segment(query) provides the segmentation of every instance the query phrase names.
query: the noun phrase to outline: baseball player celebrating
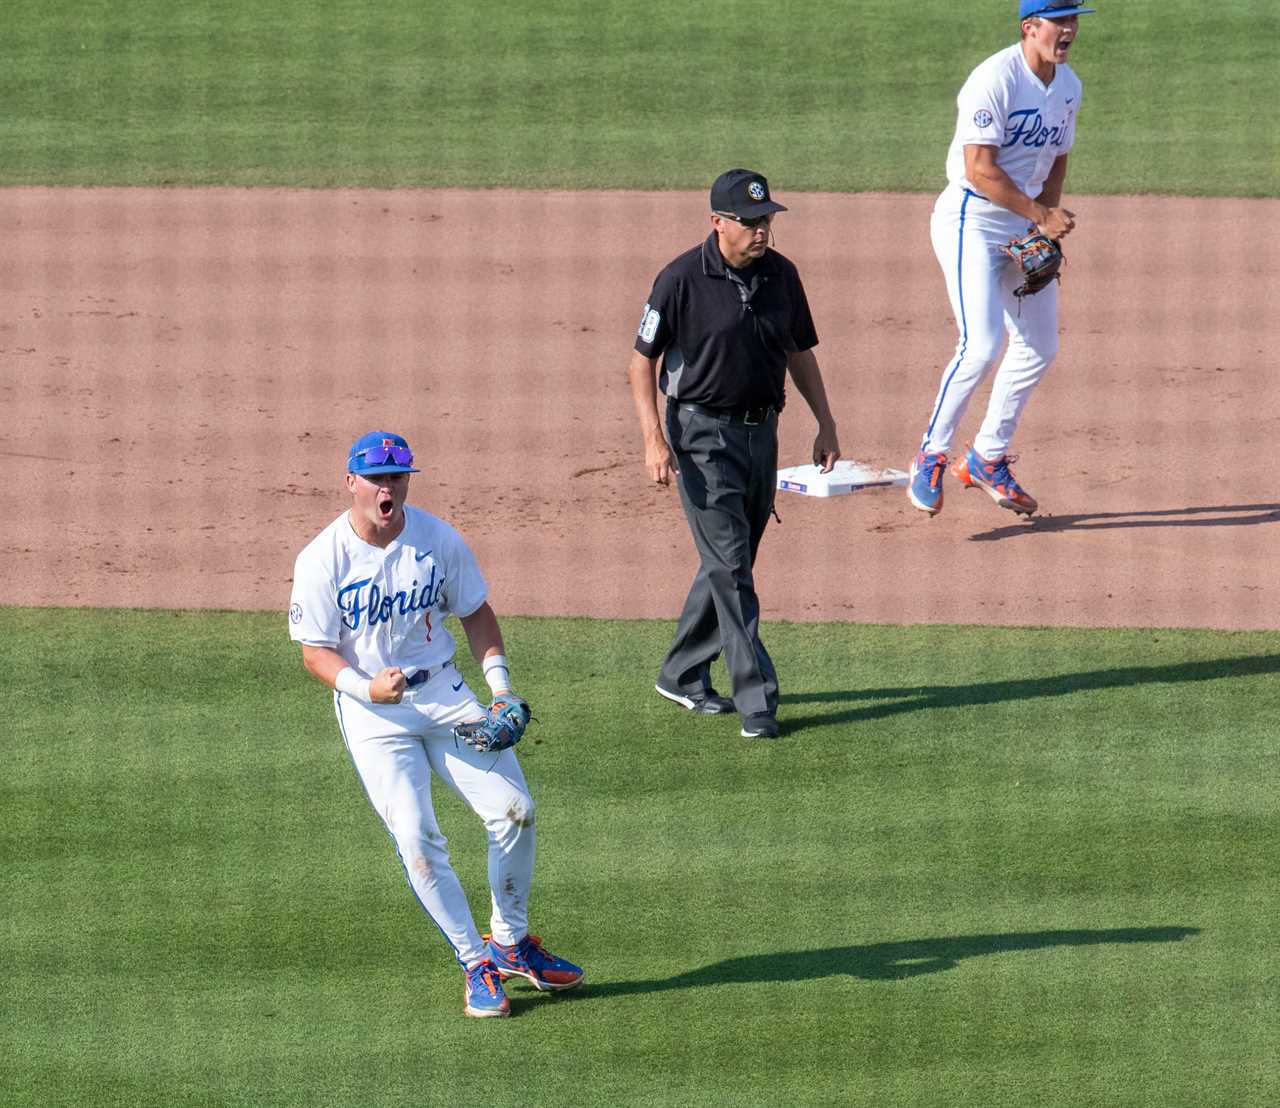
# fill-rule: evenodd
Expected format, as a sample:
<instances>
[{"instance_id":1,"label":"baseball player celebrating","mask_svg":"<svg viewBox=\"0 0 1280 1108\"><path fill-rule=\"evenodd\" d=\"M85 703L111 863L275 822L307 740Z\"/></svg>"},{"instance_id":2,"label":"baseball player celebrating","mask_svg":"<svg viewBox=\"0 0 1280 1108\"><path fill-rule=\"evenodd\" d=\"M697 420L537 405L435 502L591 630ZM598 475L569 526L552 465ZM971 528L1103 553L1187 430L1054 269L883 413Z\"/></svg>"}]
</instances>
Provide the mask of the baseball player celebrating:
<instances>
[{"instance_id":1,"label":"baseball player celebrating","mask_svg":"<svg viewBox=\"0 0 1280 1108\"><path fill-rule=\"evenodd\" d=\"M503 639L477 560L458 532L442 520L405 503L414 458L404 437L375 431L358 439L350 450L345 481L353 503L297 556L289 617L291 638L301 644L306 669L332 689L341 734L369 799L389 830L415 896L447 939L465 973L465 1014L476 1017L505 1017L511 1010L501 981L519 975L541 990L571 989L584 979L581 968L548 953L528 930L527 915L535 852L534 805L513 749L530 717L527 703L512 693ZM488 873L491 895L491 936L479 934L432 809L430 788L432 770L483 820L488 838ZM456 645L444 621L455 613L495 698L487 713L452 663Z\"/></svg>"},{"instance_id":2,"label":"baseball player celebrating","mask_svg":"<svg viewBox=\"0 0 1280 1108\"><path fill-rule=\"evenodd\" d=\"M972 396L1009 338L1007 351L996 372L986 416L973 443L951 469L964 486L982 488L1001 506L1030 516L1038 502L1018 484L1010 470L1009 446L1026 402L1058 350L1057 283L1050 280L1036 293L1006 249L1034 229L1046 251L1074 228L1074 214L1062 206L1062 194L1081 101L1082 83L1066 62L1077 32L1079 15L1096 11L1067 0L1020 0L1021 40L979 64L959 92L957 123L945 166L949 183L936 202L930 223L933 248L943 271L960 339L946 370L919 450L912 463L909 496L913 506L934 516L943 506L942 480L957 427Z\"/></svg>"}]
</instances>

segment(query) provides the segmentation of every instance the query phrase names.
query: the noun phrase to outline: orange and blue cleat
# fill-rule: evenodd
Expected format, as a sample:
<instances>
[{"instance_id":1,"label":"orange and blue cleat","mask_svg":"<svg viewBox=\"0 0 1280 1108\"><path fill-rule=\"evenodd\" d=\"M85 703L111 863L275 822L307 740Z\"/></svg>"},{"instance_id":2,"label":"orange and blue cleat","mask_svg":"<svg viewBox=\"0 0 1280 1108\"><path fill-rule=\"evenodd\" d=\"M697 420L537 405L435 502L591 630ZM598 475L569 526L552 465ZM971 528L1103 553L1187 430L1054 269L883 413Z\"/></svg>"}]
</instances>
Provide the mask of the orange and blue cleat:
<instances>
[{"instance_id":1,"label":"orange and blue cleat","mask_svg":"<svg viewBox=\"0 0 1280 1108\"><path fill-rule=\"evenodd\" d=\"M963 458L952 467L951 472L963 485L982 489L1000 506L1029 516L1037 510L1037 500L1018 485L1009 467L1015 458L1007 455L993 460L984 457L969 445Z\"/></svg>"},{"instance_id":2,"label":"orange and blue cleat","mask_svg":"<svg viewBox=\"0 0 1280 1108\"><path fill-rule=\"evenodd\" d=\"M510 1015L510 1004L503 989L499 972L492 961L484 960L466 971L465 998L464 1014L473 1017L506 1017Z\"/></svg>"},{"instance_id":3,"label":"orange and blue cleat","mask_svg":"<svg viewBox=\"0 0 1280 1108\"><path fill-rule=\"evenodd\" d=\"M504 946L486 934L484 938L488 945L491 956L498 973L504 980L514 976L523 976L541 991L570 989L584 981L584 971L579 967L546 951L537 935L527 935L512 946Z\"/></svg>"},{"instance_id":4,"label":"orange and blue cleat","mask_svg":"<svg viewBox=\"0 0 1280 1108\"><path fill-rule=\"evenodd\" d=\"M942 479L946 469L947 457L946 453L932 452L921 450L914 458L911 464L908 491L910 501L915 507L932 515L936 515L942 509L943 503Z\"/></svg>"}]
</instances>

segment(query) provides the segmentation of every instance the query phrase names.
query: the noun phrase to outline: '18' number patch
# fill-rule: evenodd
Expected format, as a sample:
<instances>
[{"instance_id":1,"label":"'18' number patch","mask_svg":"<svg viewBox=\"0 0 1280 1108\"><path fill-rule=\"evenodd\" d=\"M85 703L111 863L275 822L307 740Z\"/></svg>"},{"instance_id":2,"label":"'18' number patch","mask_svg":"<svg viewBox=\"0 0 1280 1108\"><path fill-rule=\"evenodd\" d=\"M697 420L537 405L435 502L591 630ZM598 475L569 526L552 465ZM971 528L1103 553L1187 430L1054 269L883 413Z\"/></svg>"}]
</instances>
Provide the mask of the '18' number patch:
<instances>
[{"instance_id":1,"label":"'18' number patch","mask_svg":"<svg viewBox=\"0 0 1280 1108\"><path fill-rule=\"evenodd\" d=\"M645 342L652 342L656 335L660 320L660 313L646 304L640 325L638 329L638 336Z\"/></svg>"}]
</instances>

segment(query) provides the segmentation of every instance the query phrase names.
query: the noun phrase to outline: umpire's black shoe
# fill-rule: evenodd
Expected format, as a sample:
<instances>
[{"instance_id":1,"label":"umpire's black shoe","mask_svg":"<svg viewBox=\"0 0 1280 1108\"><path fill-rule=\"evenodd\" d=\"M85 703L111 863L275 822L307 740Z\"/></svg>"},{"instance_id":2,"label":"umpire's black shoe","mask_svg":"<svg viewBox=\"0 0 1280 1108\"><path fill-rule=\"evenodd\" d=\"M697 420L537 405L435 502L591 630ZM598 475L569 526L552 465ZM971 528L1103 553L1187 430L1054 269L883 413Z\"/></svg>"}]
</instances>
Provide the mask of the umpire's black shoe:
<instances>
[{"instance_id":1,"label":"umpire's black shoe","mask_svg":"<svg viewBox=\"0 0 1280 1108\"><path fill-rule=\"evenodd\" d=\"M654 688L663 697L697 714L725 714L735 712L735 707L732 700L721 696L710 688L699 692L683 693L666 688L657 683Z\"/></svg>"},{"instance_id":2,"label":"umpire's black shoe","mask_svg":"<svg viewBox=\"0 0 1280 1108\"><path fill-rule=\"evenodd\" d=\"M774 739L779 738L780 730L779 725L774 715L764 714L743 717L740 735L747 738Z\"/></svg>"}]
</instances>

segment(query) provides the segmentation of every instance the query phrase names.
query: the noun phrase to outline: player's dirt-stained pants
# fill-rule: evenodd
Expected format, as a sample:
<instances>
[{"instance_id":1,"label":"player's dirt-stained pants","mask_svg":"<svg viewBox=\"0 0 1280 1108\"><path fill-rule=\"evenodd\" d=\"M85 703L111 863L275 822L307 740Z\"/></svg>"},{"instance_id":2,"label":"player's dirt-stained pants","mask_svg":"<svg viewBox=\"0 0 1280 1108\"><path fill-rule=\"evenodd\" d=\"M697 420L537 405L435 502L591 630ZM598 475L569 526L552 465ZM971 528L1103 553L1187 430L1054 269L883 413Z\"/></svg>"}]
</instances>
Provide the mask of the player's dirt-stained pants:
<instances>
[{"instance_id":1,"label":"player's dirt-stained pants","mask_svg":"<svg viewBox=\"0 0 1280 1108\"><path fill-rule=\"evenodd\" d=\"M431 802L431 775L433 771L483 820L488 839L488 874L491 896L491 932L496 941L508 946L528 934L528 905L535 855L534 805L513 748L482 755L451 735L454 724L483 718L484 710L453 665L447 665L425 683L407 691L400 705L370 705L335 692L335 708L347 748L371 803L392 836L414 894L451 945L460 964L467 968L488 956L450 857Z\"/></svg>"},{"instance_id":2,"label":"player's dirt-stained pants","mask_svg":"<svg viewBox=\"0 0 1280 1108\"><path fill-rule=\"evenodd\" d=\"M774 504L777 462L777 413L771 412L762 423L753 425L696 411L683 404L668 402L666 431L679 468L678 482L682 503L701 561L679 619L674 640L658 676L667 687L688 693L703 692L709 685L709 666L722 652L730 675L735 706L741 716L776 713L779 686L773 663L759 635L759 604L753 581L753 565Z\"/></svg>"},{"instance_id":3,"label":"player's dirt-stained pants","mask_svg":"<svg viewBox=\"0 0 1280 1108\"><path fill-rule=\"evenodd\" d=\"M945 370L921 449L945 454L951 452L957 429L972 396L1000 354L1008 337L1008 348L996 372L985 418L973 442L976 451L991 460L1007 454L1025 404L1058 351L1057 282L1037 294L1019 300L1012 292L1022 283L1017 267L999 248L1028 231L1026 220L954 184L940 194L931 219L931 239L943 273L960 336L955 353Z\"/></svg>"}]
</instances>

